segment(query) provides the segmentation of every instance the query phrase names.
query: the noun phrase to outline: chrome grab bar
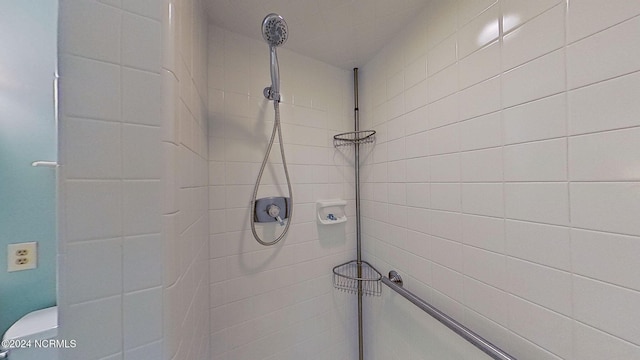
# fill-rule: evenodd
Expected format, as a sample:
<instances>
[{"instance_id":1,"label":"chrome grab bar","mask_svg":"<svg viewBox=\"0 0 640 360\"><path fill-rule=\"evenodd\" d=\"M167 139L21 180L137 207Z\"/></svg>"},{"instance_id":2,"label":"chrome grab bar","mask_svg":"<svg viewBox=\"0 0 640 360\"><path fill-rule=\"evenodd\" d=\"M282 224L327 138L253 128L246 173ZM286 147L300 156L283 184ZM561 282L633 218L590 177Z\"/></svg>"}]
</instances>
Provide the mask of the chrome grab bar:
<instances>
[{"instance_id":1,"label":"chrome grab bar","mask_svg":"<svg viewBox=\"0 0 640 360\"><path fill-rule=\"evenodd\" d=\"M394 271L389 271L389 277L382 276L383 283L421 309L446 326L454 332L475 346L493 359L498 360L518 360L513 357L455 320L409 291L403 288L401 277Z\"/></svg>"}]
</instances>

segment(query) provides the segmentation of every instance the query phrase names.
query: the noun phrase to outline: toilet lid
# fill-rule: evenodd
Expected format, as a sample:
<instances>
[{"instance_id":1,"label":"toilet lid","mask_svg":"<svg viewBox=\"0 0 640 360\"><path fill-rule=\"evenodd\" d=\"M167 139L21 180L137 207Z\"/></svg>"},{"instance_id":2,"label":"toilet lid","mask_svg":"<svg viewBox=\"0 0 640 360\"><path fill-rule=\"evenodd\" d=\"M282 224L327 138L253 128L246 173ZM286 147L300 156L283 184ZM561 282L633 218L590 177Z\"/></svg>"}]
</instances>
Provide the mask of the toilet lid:
<instances>
[{"instance_id":1,"label":"toilet lid","mask_svg":"<svg viewBox=\"0 0 640 360\"><path fill-rule=\"evenodd\" d=\"M54 338L57 334L57 305L46 309L34 311L24 316L14 323L5 333L2 340L40 340Z\"/></svg>"}]
</instances>

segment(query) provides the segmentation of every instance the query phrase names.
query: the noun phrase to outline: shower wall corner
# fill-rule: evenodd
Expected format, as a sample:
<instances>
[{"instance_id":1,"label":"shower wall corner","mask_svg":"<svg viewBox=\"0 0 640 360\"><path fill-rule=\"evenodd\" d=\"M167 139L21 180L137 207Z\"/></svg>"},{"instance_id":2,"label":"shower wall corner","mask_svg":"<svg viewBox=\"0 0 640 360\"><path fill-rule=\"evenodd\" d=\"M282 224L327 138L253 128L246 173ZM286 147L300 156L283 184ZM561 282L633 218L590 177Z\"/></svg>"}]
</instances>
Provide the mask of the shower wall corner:
<instances>
[{"instance_id":1,"label":"shower wall corner","mask_svg":"<svg viewBox=\"0 0 640 360\"><path fill-rule=\"evenodd\" d=\"M134 358L139 359L209 359L208 182L207 162L206 79L206 18L199 0L164 0L143 4L108 4L97 2L61 1L59 28L60 100L59 231L59 338L77 340L77 348L60 350L64 359Z\"/></svg>"}]
</instances>

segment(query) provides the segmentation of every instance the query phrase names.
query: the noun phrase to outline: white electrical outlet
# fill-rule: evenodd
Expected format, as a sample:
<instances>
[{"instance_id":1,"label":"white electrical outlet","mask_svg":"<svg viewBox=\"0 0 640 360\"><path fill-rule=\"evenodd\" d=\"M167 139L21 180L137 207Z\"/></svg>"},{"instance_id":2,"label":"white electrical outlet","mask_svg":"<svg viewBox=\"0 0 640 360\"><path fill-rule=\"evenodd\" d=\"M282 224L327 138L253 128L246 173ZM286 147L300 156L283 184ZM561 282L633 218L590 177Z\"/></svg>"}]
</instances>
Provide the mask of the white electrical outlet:
<instances>
[{"instance_id":1,"label":"white electrical outlet","mask_svg":"<svg viewBox=\"0 0 640 360\"><path fill-rule=\"evenodd\" d=\"M8 247L7 271L9 272L33 269L37 267L37 242L29 242L25 243L9 244Z\"/></svg>"}]
</instances>

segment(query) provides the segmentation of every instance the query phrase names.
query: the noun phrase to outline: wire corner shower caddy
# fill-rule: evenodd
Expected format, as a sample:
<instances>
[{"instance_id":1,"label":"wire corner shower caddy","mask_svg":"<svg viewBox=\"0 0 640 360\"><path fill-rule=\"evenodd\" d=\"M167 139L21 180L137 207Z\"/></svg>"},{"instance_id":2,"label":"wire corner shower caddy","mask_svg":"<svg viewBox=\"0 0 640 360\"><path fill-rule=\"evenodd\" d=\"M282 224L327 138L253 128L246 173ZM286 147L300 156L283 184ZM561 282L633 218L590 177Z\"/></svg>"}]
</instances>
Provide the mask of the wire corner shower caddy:
<instances>
[{"instance_id":1,"label":"wire corner shower caddy","mask_svg":"<svg viewBox=\"0 0 640 360\"><path fill-rule=\"evenodd\" d=\"M374 296L381 296L381 283L382 275L371 265L365 261L358 262L357 260L353 260L337 266L333 268L333 284L335 288L350 293Z\"/></svg>"},{"instance_id":2,"label":"wire corner shower caddy","mask_svg":"<svg viewBox=\"0 0 640 360\"><path fill-rule=\"evenodd\" d=\"M375 139L376 130L364 130L362 131L355 131L342 133L334 135L334 146L337 147L349 146L350 145L357 144L374 143Z\"/></svg>"}]
</instances>

